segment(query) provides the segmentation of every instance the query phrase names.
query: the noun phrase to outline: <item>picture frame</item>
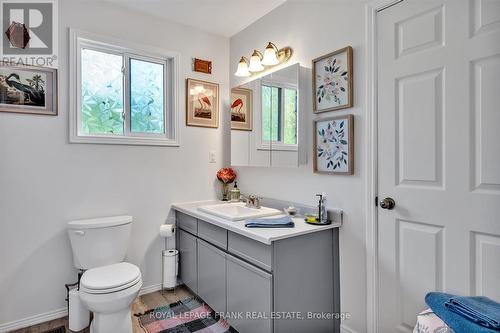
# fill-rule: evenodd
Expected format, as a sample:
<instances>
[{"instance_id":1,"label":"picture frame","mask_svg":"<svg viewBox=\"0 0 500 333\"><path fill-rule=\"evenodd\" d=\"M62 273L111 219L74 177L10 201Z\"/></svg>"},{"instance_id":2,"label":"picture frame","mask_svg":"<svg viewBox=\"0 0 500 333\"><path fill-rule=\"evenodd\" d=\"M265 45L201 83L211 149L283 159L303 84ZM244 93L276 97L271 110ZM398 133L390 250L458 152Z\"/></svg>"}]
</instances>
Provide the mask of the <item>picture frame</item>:
<instances>
[{"instance_id":1,"label":"picture frame","mask_svg":"<svg viewBox=\"0 0 500 333\"><path fill-rule=\"evenodd\" d=\"M0 61L0 112L32 114L57 116L58 112L58 82L57 69L46 67L12 64L8 62Z\"/></svg>"},{"instance_id":2,"label":"picture frame","mask_svg":"<svg viewBox=\"0 0 500 333\"><path fill-rule=\"evenodd\" d=\"M219 124L219 85L216 83L188 78L186 81L186 125L189 126L201 127L218 128Z\"/></svg>"},{"instance_id":3,"label":"picture frame","mask_svg":"<svg viewBox=\"0 0 500 333\"><path fill-rule=\"evenodd\" d=\"M350 114L340 116L315 119L313 125L313 149L314 153L313 166L315 173L352 175L354 172L354 116Z\"/></svg>"},{"instance_id":4,"label":"picture frame","mask_svg":"<svg viewBox=\"0 0 500 333\"><path fill-rule=\"evenodd\" d=\"M207 74L211 74L212 72L212 61L199 59L198 58L194 58L193 61L193 71Z\"/></svg>"},{"instance_id":5,"label":"picture frame","mask_svg":"<svg viewBox=\"0 0 500 333\"><path fill-rule=\"evenodd\" d=\"M353 50L351 46L340 49L312 60L312 69L313 109L313 113L318 113L338 110L353 107Z\"/></svg>"},{"instance_id":6,"label":"picture frame","mask_svg":"<svg viewBox=\"0 0 500 333\"><path fill-rule=\"evenodd\" d=\"M240 130L253 131L253 91L249 89L237 87L231 89L231 130Z\"/></svg>"}]
</instances>

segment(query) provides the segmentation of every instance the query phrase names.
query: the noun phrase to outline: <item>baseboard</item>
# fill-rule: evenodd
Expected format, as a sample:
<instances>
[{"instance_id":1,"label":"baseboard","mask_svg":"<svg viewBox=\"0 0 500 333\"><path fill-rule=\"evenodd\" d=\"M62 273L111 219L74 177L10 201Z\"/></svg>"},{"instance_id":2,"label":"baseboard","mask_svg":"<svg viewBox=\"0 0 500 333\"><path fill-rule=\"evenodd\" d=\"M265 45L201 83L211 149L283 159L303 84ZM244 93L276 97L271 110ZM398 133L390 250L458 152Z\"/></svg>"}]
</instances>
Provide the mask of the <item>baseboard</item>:
<instances>
[{"instance_id":1,"label":"baseboard","mask_svg":"<svg viewBox=\"0 0 500 333\"><path fill-rule=\"evenodd\" d=\"M139 294L140 295L148 294L154 292L158 291L163 289L162 286L161 282L160 284L156 284L149 286L141 288L141 290Z\"/></svg>"},{"instance_id":2,"label":"baseboard","mask_svg":"<svg viewBox=\"0 0 500 333\"><path fill-rule=\"evenodd\" d=\"M347 326L342 324L340 328L341 333L357 333L356 331L352 329Z\"/></svg>"},{"instance_id":3,"label":"baseboard","mask_svg":"<svg viewBox=\"0 0 500 333\"><path fill-rule=\"evenodd\" d=\"M6 323L0 324L0 333L8 332L12 331L31 326L45 322L57 319L62 317L67 316L68 312L66 307L63 308L44 313L28 317L10 322Z\"/></svg>"},{"instance_id":4,"label":"baseboard","mask_svg":"<svg viewBox=\"0 0 500 333\"><path fill-rule=\"evenodd\" d=\"M67 307L40 314L28 317L10 322L6 323L0 324L0 333L4 333L35 325L67 316L68 314ZM153 285L141 288L140 295L151 293L162 289L162 283Z\"/></svg>"}]
</instances>

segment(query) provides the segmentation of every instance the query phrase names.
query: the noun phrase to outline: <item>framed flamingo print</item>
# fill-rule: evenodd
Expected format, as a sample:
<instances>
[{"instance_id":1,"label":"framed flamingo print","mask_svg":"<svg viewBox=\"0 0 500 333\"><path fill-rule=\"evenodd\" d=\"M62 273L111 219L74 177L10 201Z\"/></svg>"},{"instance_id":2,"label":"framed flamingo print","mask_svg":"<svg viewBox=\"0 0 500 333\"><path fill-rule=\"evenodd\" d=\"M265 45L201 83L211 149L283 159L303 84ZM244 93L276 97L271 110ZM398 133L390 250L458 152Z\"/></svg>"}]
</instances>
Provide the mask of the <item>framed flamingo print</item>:
<instances>
[{"instance_id":1,"label":"framed flamingo print","mask_svg":"<svg viewBox=\"0 0 500 333\"><path fill-rule=\"evenodd\" d=\"M186 125L191 126L206 127L217 128L219 123L219 84L188 78L186 81Z\"/></svg>"},{"instance_id":2,"label":"framed flamingo print","mask_svg":"<svg viewBox=\"0 0 500 333\"><path fill-rule=\"evenodd\" d=\"M351 46L346 47L312 60L313 76L313 110L315 113L331 111L352 107L353 105L353 74L352 55L353 51Z\"/></svg>"},{"instance_id":3,"label":"framed flamingo print","mask_svg":"<svg viewBox=\"0 0 500 333\"><path fill-rule=\"evenodd\" d=\"M233 88L231 91L231 130L243 130L252 131L252 116L253 110L252 97L253 97L251 89L239 88Z\"/></svg>"},{"instance_id":4,"label":"framed flamingo print","mask_svg":"<svg viewBox=\"0 0 500 333\"><path fill-rule=\"evenodd\" d=\"M348 175L353 174L354 160L354 116L349 114L349 115L319 119L315 120L313 125L314 133L313 142L314 140L314 157L313 161L314 167L314 172L319 173L344 174Z\"/></svg>"}]
</instances>

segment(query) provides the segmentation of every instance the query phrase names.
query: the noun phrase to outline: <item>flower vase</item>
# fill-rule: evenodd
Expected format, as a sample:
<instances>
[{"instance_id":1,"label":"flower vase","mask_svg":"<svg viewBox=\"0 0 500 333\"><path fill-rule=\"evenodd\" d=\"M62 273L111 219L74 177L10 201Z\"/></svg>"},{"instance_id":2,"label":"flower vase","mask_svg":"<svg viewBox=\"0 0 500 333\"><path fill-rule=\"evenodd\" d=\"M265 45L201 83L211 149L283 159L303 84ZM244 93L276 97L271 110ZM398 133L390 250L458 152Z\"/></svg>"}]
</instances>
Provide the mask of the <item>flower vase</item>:
<instances>
[{"instance_id":1,"label":"flower vase","mask_svg":"<svg viewBox=\"0 0 500 333\"><path fill-rule=\"evenodd\" d=\"M229 183L222 183L222 201L229 201Z\"/></svg>"}]
</instances>

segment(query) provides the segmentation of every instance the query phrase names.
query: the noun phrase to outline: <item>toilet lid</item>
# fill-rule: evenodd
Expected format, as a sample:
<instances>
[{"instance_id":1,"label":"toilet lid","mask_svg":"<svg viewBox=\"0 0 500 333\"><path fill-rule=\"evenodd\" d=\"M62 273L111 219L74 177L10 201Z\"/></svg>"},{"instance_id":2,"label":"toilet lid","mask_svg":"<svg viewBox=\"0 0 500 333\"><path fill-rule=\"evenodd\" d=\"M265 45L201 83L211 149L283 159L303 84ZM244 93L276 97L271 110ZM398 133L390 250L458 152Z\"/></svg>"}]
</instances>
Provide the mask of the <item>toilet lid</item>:
<instances>
[{"instance_id":1,"label":"toilet lid","mask_svg":"<svg viewBox=\"0 0 500 333\"><path fill-rule=\"evenodd\" d=\"M87 290L92 290L101 291L119 288L119 287L130 284L141 278L141 273L138 267L129 263L124 262L95 268L85 271L81 279L80 283L83 288Z\"/></svg>"}]
</instances>

